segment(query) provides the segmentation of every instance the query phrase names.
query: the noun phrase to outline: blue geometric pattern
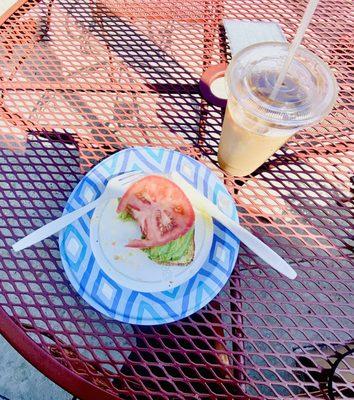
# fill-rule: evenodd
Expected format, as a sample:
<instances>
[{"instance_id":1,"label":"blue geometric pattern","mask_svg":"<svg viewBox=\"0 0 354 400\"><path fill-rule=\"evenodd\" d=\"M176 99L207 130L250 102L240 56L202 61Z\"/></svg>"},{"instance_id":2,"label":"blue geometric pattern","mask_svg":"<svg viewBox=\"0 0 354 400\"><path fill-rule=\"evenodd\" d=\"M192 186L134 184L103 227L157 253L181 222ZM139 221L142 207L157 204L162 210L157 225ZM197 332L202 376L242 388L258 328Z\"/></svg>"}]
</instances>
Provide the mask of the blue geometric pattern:
<instances>
[{"instance_id":1,"label":"blue geometric pattern","mask_svg":"<svg viewBox=\"0 0 354 400\"><path fill-rule=\"evenodd\" d=\"M180 157L178 160L176 167L177 172L188 182L193 186L197 186L198 182L198 171L200 167L200 165L201 164L193 162L196 160L191 161L192 159L188 157Z\"/></svg>"},{"instance_id":2,"label":"blue geometric pattern","mask_svg":"<svg viewBox=\"0 0 354 400\"><path fill-rule=\"evenodd\" d=\"M78 191L76 197L77 200L82 206L94 200L99 197L100 193L100 191L97 186L95 182L89 178L87 178L84 185L78 187Z\"/></svg>"},{"instance_id":3,"label":"blue geometric pattern","mask_svg":"<svg viewBox=\"0 0 354 400\"><path fill-rule=\"evenodd\" d=\"M82 264L83 259L84 259L87 247L84 239L73 225L70 225L65 231L64 239L66 250L67 252L65 256L69 258L71 262L73 269L77 272Z\"/></svg>"},{"instance_id":4,"label":"blue geometric pattern","mask_svg":"<svg viewBox=\"0 0 354 400\"><path fill-rule=\"evenodd\" d=\"M90 245L90 214L80 218L60 233L59 244L63 266L70 281L81 296L92 306L104 314L121 321L133 324L152 325L170 322L183 318L199 310L212 300L227 282L235 264L239 247L239 240L220 223L214 219L213 240L209 257L196 275L181 285L169 291L150 293L137 292L120 286L104 273L94 258ZM82 180L73 191L63 213L71 212L96 198L102 193L109 178L120 173L133 170L141 170L145 172L169 173L177 170L186 180L203 193L229 216L238 222L236 207L231 197L222 183L207 167L192 158L175 151L159 148L137 147L123 150L106 159L92 169Z\"/></svg>"}]
</instances>

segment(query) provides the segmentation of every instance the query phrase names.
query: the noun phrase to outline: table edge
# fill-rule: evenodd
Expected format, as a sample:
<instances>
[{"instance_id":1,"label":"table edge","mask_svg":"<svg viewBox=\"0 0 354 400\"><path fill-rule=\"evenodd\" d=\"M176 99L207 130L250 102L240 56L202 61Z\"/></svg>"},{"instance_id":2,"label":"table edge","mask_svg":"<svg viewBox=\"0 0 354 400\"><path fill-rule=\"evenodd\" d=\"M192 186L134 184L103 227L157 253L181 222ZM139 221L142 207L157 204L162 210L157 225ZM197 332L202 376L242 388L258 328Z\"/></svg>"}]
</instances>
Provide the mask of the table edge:
<instances>
[{"instance_id":1,"label":"table edge","mask_svg":"<svg viewBox=\"0 0 354 400\"><path fill-rule=\"evenodd\" d=\"M0 26L9 18L23 5L30 0L18 0L18 1L5 10L0 16Z\"/></svg>"},{"instance_id":2,"label":"table edge","mask_svg":"<svg viewBox=\"0 0 354 400\"><path fill-rule=\"evenodd\" d=\"M101 400L118 400L119 397L109 393L95 386L58 362L54 357L40 348L30 337L26 335L25 331L18 329L18 326L6 312L0 306L0 333L15 350L38 370L55 383L73 395L81 399L87 399L98 398Z\"/></svg>"}]
</instances>

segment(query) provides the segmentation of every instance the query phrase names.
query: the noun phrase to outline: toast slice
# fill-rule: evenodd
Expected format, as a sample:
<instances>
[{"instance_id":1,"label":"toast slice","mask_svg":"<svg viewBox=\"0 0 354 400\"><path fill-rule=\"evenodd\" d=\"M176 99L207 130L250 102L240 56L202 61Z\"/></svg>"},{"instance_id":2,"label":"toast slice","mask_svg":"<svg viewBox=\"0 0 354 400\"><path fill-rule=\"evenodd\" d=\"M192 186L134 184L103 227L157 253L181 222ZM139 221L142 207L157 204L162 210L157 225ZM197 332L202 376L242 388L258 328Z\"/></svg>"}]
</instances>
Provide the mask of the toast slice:
<instances>
[{"instance_id":1,"label":"toast slice","mask_svg":"<svg viewBox=\"0 0 354 400\"><path fill-rule=\"evenodd\" d=\"M181 259L175 261L165 262L160 262L155 260L153 261L160 265L171 266L185 266L189 264L193 261L195 255L195 251L194 232L193 235L193 240L192 240L187 252L185 254Z\"/></svg>"}]
</instances>

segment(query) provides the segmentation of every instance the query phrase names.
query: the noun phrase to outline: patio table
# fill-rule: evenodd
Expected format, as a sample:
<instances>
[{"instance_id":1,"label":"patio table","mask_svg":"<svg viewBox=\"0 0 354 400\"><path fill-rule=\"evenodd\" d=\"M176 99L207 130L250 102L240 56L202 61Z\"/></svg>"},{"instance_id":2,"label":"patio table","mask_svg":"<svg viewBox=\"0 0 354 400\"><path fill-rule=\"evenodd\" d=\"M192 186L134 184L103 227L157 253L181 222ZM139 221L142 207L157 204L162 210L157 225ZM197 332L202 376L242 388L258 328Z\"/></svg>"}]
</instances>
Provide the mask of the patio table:
<instances>
[{"instance_id":1,"label":"patio table","mask_svg":"<svg viewBox=\"0 0 354 400\"><path fill-rule=\"evenodd\" d=\"M328 374L336 354L351 353L354 332L353 319L353 155L352 116L353 50L350 0L322 0L302 43L330 65L340 85L340 97L331 114L317 126L302 130L252 175L237 179L219 169L216 156L224 109L210 104L200 96L198 83L207 67L231 60L222 25L222 18L279 21L288 41L292 39L306 5L303 0L22 0L14 3L0 19L0 333L29 361L52 380L80 399L257 399L350 398L354 381L346 379L354 364L347 361L348 373L335 381L328 393ZM25 234L60 216L68 197L85 172L109 155L129 146L153 146L175 149L204 163L221 178L235 199L242 225L251 230L289 262L298 271L298 279L291 281L272 270L242 244L230 281L212 302L197 313L178 322L153 327L131 326L103 316L80 298L66 277L60 259L57 235L19 253L12 252L11 245Z\"/></svg>"}]
</instances>

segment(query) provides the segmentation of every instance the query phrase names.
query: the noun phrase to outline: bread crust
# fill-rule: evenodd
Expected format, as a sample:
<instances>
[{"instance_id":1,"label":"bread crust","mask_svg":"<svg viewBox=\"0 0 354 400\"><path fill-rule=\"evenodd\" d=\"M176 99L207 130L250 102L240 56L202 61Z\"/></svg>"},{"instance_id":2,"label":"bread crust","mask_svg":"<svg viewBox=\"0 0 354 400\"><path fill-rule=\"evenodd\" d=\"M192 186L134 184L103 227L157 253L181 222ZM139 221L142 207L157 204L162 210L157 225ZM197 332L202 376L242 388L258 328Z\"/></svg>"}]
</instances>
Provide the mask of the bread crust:
<instances>
[{"instance_id":1,"label":"bread crust","mask_svg":"<svg viewBox=\"0 0 354 400\"><path fill-rule=\"evenodd\" d=\"M182 266L186 266L192 262L194 258L195 254L195 242L194 238L195 232L193 232L193 236L192 245L191 245L187 255L188 258L187 261L183 262L178 261L172 261L164 263L165 262L159 262L155 260L153 260L156 264L160 265L169 266L177 266L175 267Z\"/></svg>"}]
</instances>

